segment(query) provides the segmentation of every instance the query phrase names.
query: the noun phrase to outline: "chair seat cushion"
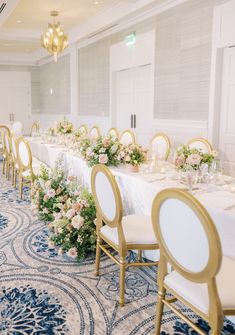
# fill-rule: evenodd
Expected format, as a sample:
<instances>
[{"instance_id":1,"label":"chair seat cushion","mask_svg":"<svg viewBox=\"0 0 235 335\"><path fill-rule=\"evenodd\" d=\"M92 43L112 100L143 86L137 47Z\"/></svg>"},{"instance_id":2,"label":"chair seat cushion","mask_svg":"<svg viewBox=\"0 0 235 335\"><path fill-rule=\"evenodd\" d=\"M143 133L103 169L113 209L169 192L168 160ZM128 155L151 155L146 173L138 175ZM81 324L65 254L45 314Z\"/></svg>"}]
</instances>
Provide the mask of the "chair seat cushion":
<instances>
[{"instance_id":1,"label":"chair seat cushion","mask_svg":"<svg viewBox=\"0 0 235 335\"><path fill-rule=\"evenodd\" d=\"M32 164L33 172L36 176L37 175L41 172L40 171L42 165L44 166L46 165L34 157L33 158ZM24 178L29 178L31 175L31 171L29 170L27 170L22 173L22 174Z\"/></svg>"},{"instance_id":2,"label":"chair seat cushion","mask_svg":"<svg viewBox=\"0 0 235 335\"><path fill-rule=\"evenodd\" d=\"M165 284L177 293L188 302L204 313L208 315L209 304L209 300L207 286L206 284L195 283L188 280L175 271L173 271L165 277ZM234 283L235 273L235 260L231 259L227 257L223 257L222 264L221 268L216 278L217 286L219 295L223 309L235 309L235 287Z\"/></svg>"},{"instance_id":3,"label":"chair seat cushion","mask_svg":"<svg viewBox=\"0 0 235 335\"><path fill-rule=\"evenodd\" d=\"M129 215L123 217L122 221L123 229L127 245L128 244L155 244L157 243L152 226L151 219L150 217L143 215ZM101 233L111 241L117 245L119 245L117 228L110 228L107 224L100 229Z\"/></svg>"}]
</instances>

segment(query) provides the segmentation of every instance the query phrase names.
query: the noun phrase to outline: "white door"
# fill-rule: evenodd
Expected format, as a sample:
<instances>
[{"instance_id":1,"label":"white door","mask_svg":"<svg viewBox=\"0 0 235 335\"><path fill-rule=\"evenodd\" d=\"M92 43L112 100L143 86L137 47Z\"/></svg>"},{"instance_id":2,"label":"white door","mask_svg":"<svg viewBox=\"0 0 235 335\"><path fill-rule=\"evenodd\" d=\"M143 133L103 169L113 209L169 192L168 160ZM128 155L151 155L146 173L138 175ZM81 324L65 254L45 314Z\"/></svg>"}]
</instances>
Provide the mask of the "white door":
<instances>
[{"instance_id":1,"label":"white door","mask_svg":"<svg viewBox=\"0 0 235 335\"><path fill-rule=\"evenodd\" d=\"M235 48L228 48L224 50L223 78L222 89L222 103L221 107L220 128L220 152L225 171L235 176Z\"/></svg>"},{"instance_id":2,"label":"white door","mask_svg":"<svg viewBox=\"0 0 235 335\"><path fill-rule=\"evenodd\" d=\"M24 72L2 71L0 74L0 123L10 125L15 121L20 121L23 125L23 133L28 135L31 122L31 87L30 72Z\"/></svg>"},{"instance_id":3,"label":"white door","mask_svg":"<svg viewBox=\"0 0 235 335\"><path fill-rule=\"evenodd\" d=\"M147 145L149 140L149 132L153 118L153 93L154 83L153 72L150 64L117 72L116 93L116 126L121 131L130 128L135 132L137 138L137 142L143 145Z\"/></svg>"}]
</instances>

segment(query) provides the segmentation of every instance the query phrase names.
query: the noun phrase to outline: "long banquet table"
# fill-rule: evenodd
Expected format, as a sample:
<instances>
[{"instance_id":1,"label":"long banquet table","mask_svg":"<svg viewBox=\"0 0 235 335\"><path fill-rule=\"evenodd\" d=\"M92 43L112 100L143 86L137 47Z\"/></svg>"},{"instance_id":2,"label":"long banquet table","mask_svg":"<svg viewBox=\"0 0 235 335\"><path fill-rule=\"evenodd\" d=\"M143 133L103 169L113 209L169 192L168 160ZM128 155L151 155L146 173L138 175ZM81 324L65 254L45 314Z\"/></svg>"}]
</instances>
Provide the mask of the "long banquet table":
<instances>
[{"instance_id":1,"label":"long banquet table","mask_svg":"<svg viewBox=\"0 0 235 335\"><path fill-rule=\"evenodd\" d=\"M165 188L172 187L177 187L184 188L185 186L175 179L173 172L155 173L151 174L143 173L132 173L125 167L115 167L111 169L116 178L120 188L123 200L125 212L126 214L137 213L141 213L147 215L151 215L151 208L153 200L158 192ZM235 259L235 192L231 192L221 185L209 184L201 184L198 190L194 192L194 196L200 201L208 211L213 219L219 233L222 245L223 255L228 256ZM33 155L51 168L55 167L57 160L61 159L68 174L76 176L80 182L89 188L90 186L90 180L91 168L88 167L85 161L67 148L53 144L43 143L40 139L34 138L28 138Z\"/></svg>"}]
</instances>

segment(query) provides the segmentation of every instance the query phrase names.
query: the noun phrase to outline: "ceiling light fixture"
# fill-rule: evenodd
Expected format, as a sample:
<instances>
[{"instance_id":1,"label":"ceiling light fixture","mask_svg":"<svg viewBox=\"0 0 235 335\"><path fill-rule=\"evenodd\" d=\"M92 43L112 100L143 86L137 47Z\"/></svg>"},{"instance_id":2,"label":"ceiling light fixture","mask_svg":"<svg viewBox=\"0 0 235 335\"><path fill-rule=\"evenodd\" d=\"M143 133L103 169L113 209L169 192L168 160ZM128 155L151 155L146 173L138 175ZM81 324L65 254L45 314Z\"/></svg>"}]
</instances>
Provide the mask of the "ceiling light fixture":
<instances>
[{"instance_id":1,"label":"ceiling light fixture","mask_svg":"<svg viewBox=\"0 0 235 335\"><path fill-rule=\"evenodd\" d=\"M62 52L68 45L68 38L67 34L65 34L62 27L59 22L55 23L55 19L58 15L58 11L52 11L50 16L54 17L54 24L48 23L48 28L46 32L41 36L41 43L42 47L46 49L49 53L54 55L54 59L56 63L58 54Z\"/></svg>"},{"instance_id":2,"label":"ceiling light fixture","mask_svg":"<svg viewBox=\"0 0 235 335\"><path fill-rule=\"evenodd\" d=\"M94 1L94 5L98 5L99 3L99 1Z\"/></svg>"},{"instance_id":3,"label":"ceiling light fixture","mask_svg":"<svg viewBox=\"0 0 235 335\"><path fill-rule=\"evenodd\" d=\"M19 24L22 23L22 20L18 19L16 22Z\"/></svg>"}]
</instances>

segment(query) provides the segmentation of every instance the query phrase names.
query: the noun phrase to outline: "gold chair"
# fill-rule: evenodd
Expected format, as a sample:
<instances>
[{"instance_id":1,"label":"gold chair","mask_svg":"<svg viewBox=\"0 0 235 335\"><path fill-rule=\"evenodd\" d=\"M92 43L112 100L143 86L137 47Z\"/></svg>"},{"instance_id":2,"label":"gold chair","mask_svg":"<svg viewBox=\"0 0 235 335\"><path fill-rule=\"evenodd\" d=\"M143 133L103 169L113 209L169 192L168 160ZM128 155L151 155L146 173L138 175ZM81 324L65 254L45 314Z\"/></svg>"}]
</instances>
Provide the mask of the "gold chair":
<instances>
[{"instance_id":1,"label":"gold chair","mask_svg":"<svg viewBox=\"0 0 235 335\"><path fill-rule=\"evenodd\" d=\"M117 129L115 128L110 128L107 133L107 136L109 136L113 138L114 139L119 139L119 133Z\"/></svg>"},{"instance_id":2,"label":"gold chair","mask_svg":"<svg viewBox=\"0 0 235 335\"><path fill-rule=\"evenodd\" d=\"M19 164L17 152L18 141L18 137L16 135L12 134L11 135L11 139L12 157L12 184L15 188L16 186L16 181L19 170Z\"/></svg>"},{"instance_id":3,"label":"gold chair","mask_svg":"<svg viewBox=\"0 0 235 335\"><path fill-rule=\"evenodd\" d=\"M3 137L4 137L3 142L4 140L5 152L5 161L6 177L9 181L11 173L12 166L13 168L12 154L11 139L11 135L10 135L6 132L4 132Z\"/></svg>"},{"instance_id":4,"label":"gold chair","mask_svg":"<svg viewBox=\"0 0 235 335\"><path fill-rule=\"evenodd\" d=\"M5 133L7 133L10 137L10 130L7 126L3 125L0 124L0 142L1 140L0 147L0 151L2 155L3 161L3 165L2 169L3 175L5 174L6 164L6 158L7 152L6 154L5 137Z\"/></svg>"},{"instance_id":5,"label":"gold chair","mask_svg":"<svg viewBox=\"0 0 235 335\"><path fill-rule=\"evenodd\" d=\"M153 203L152 212L152 222L155 234L160 246L160 259L158 269L158 295L155 334L160 334L161 323L164 305L166 306L186 322L201 335L205 334L202 330L184 315L179 310L173 303L178 300L204 319L209 323L212 335L220 335L223 322L224 315L235 315L235 291L234 287L235 265L235 261L226 257L222 257L222 251L219 236L215 226L210 216L202 205L188 192L178 189L167 189L160 192L156 197ZM166 292L172 293L174 299L166 299ZM167 268L167 264L172 265L173 271L168 273Z\"/></svg>"},{"instance_id":6,"label":"gold chair","mask_svg":"<svg viewBox=\"0 0 235 335\"><path fill-rule=\"evenodd\" d=\"M120 136L120 143L124 145L135 144L136 141L134 133L130 130L124 130Z\"/></svg>"},{"instance_id":7,"label":"gold chair","mask_svg":"<svg viewBox=\"0 0 235 335\"><path fill-rule=\"evenodd\" d=\"M91 139L95 139L95 140L99 138L100 136L100 131L98 127L96 126L94 126L90 129L89 136Z\"/></svg>"},{"instance_id":8,"label":"gold chair","mask_svg":"<svg viewBox=\"0 0 235 335\"><path fill-rule=\"evenodd\" d=\"M212 145L210 143L207 139L201 138L192 138L187 144L188 147L190 148L194 148L199 149L204 153L211 153L211 152L213 149Z\"/></svg>"},{"instance_id":9,"label":"gold chair","mask_svg":"<svg viewBox=\"0 0 235 335\"><path fill-rule=\"evenodd\" d=\"M18 145L16 146L17 152L17 158L19 166L18 168L19 184L19 189L20 197L22 200L23 192L23 184L28 182L32 182L33 181L35 176L39 173L42 163L38 160L32 157L32 155L29 143L26 141L24 137L20 137L18 140Z\"/></svg>"},{"instance_id":10,"label":"gold chair","mask_svg":"<svg viewBox=\"0 0 235 335\"><path fill-rule=\"evenodd\" d=\"M150 146L149 146L151 151L156 157L166 161L168 158L170 153L171 143L169 138L166 134L160 133L158 133L152 138L150 142Z\"/></svg>"},{"instance_id":11,"label":"gold chair","mask_svg":"<svg viewBox=\"0 0 235 335\"><path fill-rule=\"evenodd\" d=\"M99 275L100 254L102 249L120 268L120 293L119 302L122 307L124 303L125 275L127 267L134 266L149 266L156 265L158 262L134 262L128 263L127 259L127 252L130 250L138 250L139 254L144 250L155 250L159 248L153 230L150 218L143 215L133 215L123 216L123 210L122 201L119 189L115 179L110 170L105 165L97 165L92 169L91 178L91 185L92 193L94 197L97 211L97 224L96 228L97 236L96 263L96 275ZM109 248L113 249L119 253L119 259L110 253Z\"/></svg>"},{"instance_id":12,"label":"gold chair","mask_svg":"<svg viewBox=\"0 0 235 335\"><path fill-rule=\"evenodd\" d=\"M40 127L38 122L34 122L31 127L30 134L31 138L35 133L39 134Z\"/></svg>"},{"instance_id":13,"label":"gold chair","mask_svg":"<svg viewBox=\"0 0 235 335\"><path fill-rule=\"evenodd\" d=\"M88 134L88 129L86 125L81 125L78 130L82 135L82 136L86 137Z\"/></svg>"}]
</instances>

